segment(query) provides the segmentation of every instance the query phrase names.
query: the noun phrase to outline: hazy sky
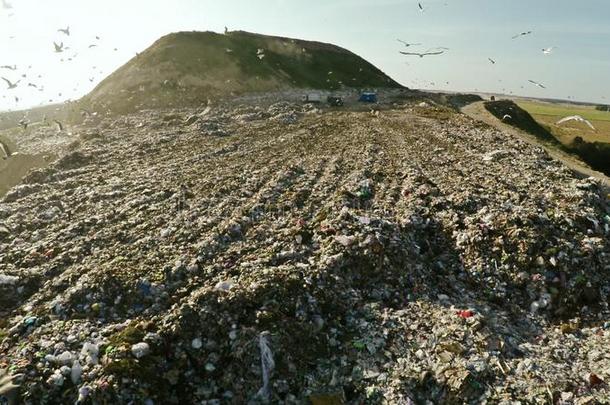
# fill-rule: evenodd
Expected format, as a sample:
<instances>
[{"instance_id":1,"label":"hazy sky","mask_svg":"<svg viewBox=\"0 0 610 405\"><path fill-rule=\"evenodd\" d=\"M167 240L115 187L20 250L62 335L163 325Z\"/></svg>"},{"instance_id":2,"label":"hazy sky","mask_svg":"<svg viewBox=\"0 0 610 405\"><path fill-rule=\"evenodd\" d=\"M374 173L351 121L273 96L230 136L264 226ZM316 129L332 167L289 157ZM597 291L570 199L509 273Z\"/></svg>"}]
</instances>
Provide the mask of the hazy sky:
<instances>
[{"instance_id":1,"label":"hazy sky","mask_svg":"<svg viewBox=\"0 0 610 405\"><path fill-rule=\"evenodd\" d=\"M408 0L45 0L5 0L12 8L0 8L0 65L17 65L17 71L0 69L0 75L14 82L21 79L16 89L8 90L4 81L0 81L0 109L15 109L80 97L89 91L107 75L164 34L182 30L209 30L221 32L225 28L330 42L347 48L373 63L407 87L467 91L513 92L518 95L563 98L596 102L610 102L610 0L420 0L425 12L419 12L418 1ZM450 48L444 55L422 58L399 55L398 51L406 50L396 39L424 44L410 49L420 51L441 46ZM53 41L64 43L69 49L61 53L54 53ZM514 34L531 30L533 34L512 40ZM557 47L551 55L543 55L542 48ZM547 89L536 88L527 79L543 83ZM56 30L70 26L69 38ZM28 83L45 88L42 92Z\"/></svg>"}]
</instances>

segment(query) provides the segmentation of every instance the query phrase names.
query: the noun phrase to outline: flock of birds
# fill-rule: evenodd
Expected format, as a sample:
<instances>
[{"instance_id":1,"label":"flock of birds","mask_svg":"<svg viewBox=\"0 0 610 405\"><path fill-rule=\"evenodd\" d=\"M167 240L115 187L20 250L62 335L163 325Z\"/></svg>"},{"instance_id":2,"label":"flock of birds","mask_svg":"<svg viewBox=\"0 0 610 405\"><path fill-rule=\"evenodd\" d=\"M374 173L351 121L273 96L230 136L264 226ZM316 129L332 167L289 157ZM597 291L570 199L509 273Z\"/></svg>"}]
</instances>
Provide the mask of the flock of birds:
<instances>
[{"instance_id":1,"label":"flock of birds","mask_svg":"<svg viewBox=\"0 0 610 405\"><path fill-rule=\"evenodd\" d=\"M40 82L43 78L43 74L34 74L32 69L32 65L27 66L27 70L23 67L18 68L17 64L6 64L0 66L0 84L5 83L5 90L9 91L21 88L28 88L42 92L46 90L44 84ZM72 34L70 26L61 27L56 31L60 37L53 41L51 50L58 55L58 61L62 63L73 62L79 55L76 49L71 51L70 38L72 38ZM105 73L96 66L92 66L92 74L88 75L88 80L91 84L96 80L96 76ZM7 11L9 17L13 16L13 5L7 0L1 0L2 8ZM88 42L86 49L98 48L101 38L96 35L95 38ZM59 90L55 96L54 92L47 101L49 104L55 102L55 98L60 99L64 98L64 91ZM9 92L2 95L2 98L12 97L17 105L21 102L19 96ZM77 92L79 85L75 84L73 92ZM14 36L10 36L9 39L14 39ZM116 47L112 50L119 51ZM21 94L16 93L23 96L23 90Z\"/></svg>"},{"instance_id":2,"label":"flock of birds","mask_svg":"<svg viewBox=\"0 0 610 405\"><path fill-rule=\"evenodd\" d=\"M20 79L14 80L9 79L3 76L0 77L7 85L6 90L12 90L17 88L23 79L29 78L27 73L22 73ZM71 49L70 47L65 45L63 41L53 41L53 48L55 53L62 53ZM16 72L18 68L17 65L1 65L0 69ZM26 87L31 87L36 89L41 92L45 90L43 86L32 82L28 82ZM67 37L71 36L70 26L56 30ZM62 62L71 61L77 57L79 53L75 53L68 57L59 59ZM95 41L93 41L88 46L89 49L97 47L98 45L97 41L101 40L99 36L95 36ZM92 77L88 80L92 82L96 79ZM37 75L38 79L42 78L42 75ZM18 97L15 97L15 101L19 102ZM53 103L53 98L48 101ZM114 48L114 52L118 50L118 48ZM62 97L61 92L57 96ZM28 69L32 68L31 64ZM92 69L96 69L95 65Z\"/></svg>"},{"instance_id":3,"label":"flock of birds","mask_svg":"<svg viewBox=\"0 0 610 405\"><path fill-rule=\"evenodd\" d=\"M422 58L429 56L436 56L444 54L450 48L442 47L435 48L430 48L422 52L410 51L399 51L400 54L408 56L415 56ZM579 115L573 115L562 118L555 123L558 126L571 121L583 123L587 125L591 130L596 131L596 129L591 122ZM533 34L532 30L520 32L512 36L510 40L516 40L523 37L529 36ZM397 39L398 42L404 45L404 47L409 48L424 45L421 43L408 42L401 39ZM558 48L554 46L541 49L543 55L550 55ZM537 81L528 78L529 83L541 89L546 89L545 85ZM508 114L503 116L502 121L512 120L512 116ZM426 10L420 1L418 7L420 12L424 12ZM496 60L488 56L488 60L492 65L496 65ZM434 85L433 81L431 84Z\"/></svg>"},{"instance_id":4,"label":"flock of birds","mask_svg":"<svg viewBox=\"0 0 610 405\"><path fill-rule=\"evenodd\" d=\"M443 54L450 49L446 47L437 47L435 48L430 48L422 52L408 51L399 51L400 54L408 56L418 56L419 58L423 58L427 56L435 56ZM513 40L533 34L533 31L530 30L517 33L510 38ZM398 38L397 41L403 44L407 48L415 46L421 46L423 43L411 43ZM542 51L543 55L550 55L558 47L554 47L543 48ZM528 82L540 88L546 89L546 86L539 82L529 79ZM496 60L490 57L487 57L489 62L494 65L496 64ZM423 6L419 2L418 4L420 11L424 10Z\"/></svg>"}]
</instances>

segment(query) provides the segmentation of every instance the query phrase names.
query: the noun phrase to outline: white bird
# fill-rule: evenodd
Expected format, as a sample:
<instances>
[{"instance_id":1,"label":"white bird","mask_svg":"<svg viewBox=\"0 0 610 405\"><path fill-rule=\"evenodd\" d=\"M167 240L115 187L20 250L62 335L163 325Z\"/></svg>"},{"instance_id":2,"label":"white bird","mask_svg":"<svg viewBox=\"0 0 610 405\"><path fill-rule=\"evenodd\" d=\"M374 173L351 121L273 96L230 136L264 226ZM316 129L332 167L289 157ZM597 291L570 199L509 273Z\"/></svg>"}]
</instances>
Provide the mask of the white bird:
<instances>
[{"instance_id":1,"label":"white bird","mask_svg":"<svg viewBox=\"0 0 610 405\"><path fill-rule=\"evenodd\" d=\"M425 57L423 56L434 55L439 55L444 53L444 51L430 52L419 53L413 52L407 52L399 51L400 54L411 56L418 56L421 58Z\"/></svg>"},{"instance_id":2,"label":"white bird","mask_svg":"<svg viewBox=\"0 0 610 405\"><path fill-rule=\"evenodd\" d=\"M98 47L97 46L97 44L91 44L87 47L90 48Z\"/></svg>"},{"instance_id":3,"label":"white bird","mask_svg":"<svg viewBox=\"0 0 610 405\"><path fill-rule=\"evenodd\" d=\"M17 69L17 66L15 65L2 65L4 66L0 66L0 69L4 69L15 70Z\"/></svg>"},{"instance_id":4,"label":"white bird","mask_svg":"<svg viewBox=\"0 0 610 405\"><path fill-rule=\"evenodd\" d=\"M63 42L62 41L59 45L55 42L53 42L53 43L55 50L56 53L60 53L63 52L64 48Z\"/></svg>"},{"instance_id":5,"label":"white bird","mask_svg":"<svg viewBox=\"0 0 610 405\"><path fill-rule=\"evenodd\" d=\"M512 116L508 114L506 114L502 117L502 121L503 121L507 119L512 119Z\"/></svg>"},{"instance_id":6,"label":"white bird","mask_svg":"<svg viewBox=\"0 0 610 405\"><path fill-rule=\"evenodd\" d=\"M416 46L423 45L420 43L408 43L400 39L397 39L397 41L405 45L405 47Z\"/></svg>"},{"instance_id":7,"label":"white bird","mask_svg":"<svg viewBox=\"0 0 610 405\"><path fill-rule=\"evenodd\" d=\"M570 116L563 118L556 122L557 126L565 122L572 121L576 121L584 123L588 126L593 130L595 131L596 129L591 123L591 122L578 115L573 115L575 116Z\"/></svg>"},{"instance_id":8,"label":"white bird","mask_svg":"<svg viewBox=\"0 0 610 405\"><path fill-rule=\"evenodd\" d=\"M12 89L16 88L20 80L14 83L13 83L7 79L3 77L2 76L2 80L3 80L7 83L8 87L8 89Z\"/></svg>"},{"instance_id":9,"label":"white bird","mask_svg":"<svg viewBox=\"0 0 610 405\"><path fill-rule=\"evenodd\" d=\"M513 36L512 39L514 39L519 38L519 37L528 35L532 34L532 31L525 31L527 32L522 32Z\"/></svg>"},{"instance_id":10,"label":"white bird","mask_svg":"<svg viewBox=\"0 0 610 405\"><path fill-rule=\"evenodd\" d=\"M260 48L258 48L257 51L257 55L263 54L264 53L264 49Z\"/></svg>"},{"instance_id":11,"label":"white bird","mask_svg":"<svg viewBox=\"0 0 610 405\"><path fill-rule=\"evenodd\" d=\"M557 47L551 47L547 48L543 48L542 50L543 54L548 55L552 53L552 51Z\"/></svg>"},{"instance_id":12,"label":"white bird","mask_svg":"<svg viewBox=\"0 0 610 405\"><path fill-rule=\"evenodd\" d=\"M494 61L496 60L491 59L493 58L488 58L489 61L493 64L497 63Z\"/></svg>"},{"instance_id":13,"label":"white bird","mask_svg":"<svg viewBox=\"0 0 610 405\"><path fill-rule=\"evenodd\" d=\"M536 82L532 80L527 80L531 83L541 88L546 89L546 87L540 83Z\"/></svg>"},{"instance_id":14,"label":"white bird","mask_svg":"<svg viewBox=\"0 0 610 405\"><path fill-rule=\"evenodd\" d=\"M419 10L422 12L424 11L424 9L422 5L420 4L422 3L418 3Z\"/></svg>"},{"instance_id":15,"label":"white bird","mask_svg":"<svg viewBox=\"0 0 610 405\"><path fill-rule=\"evenodd\" d=\"M58 29L57 31L62 33L68 36L70 36L70 28L69 26L64 29Z\"/></svg>"}]
</instances>

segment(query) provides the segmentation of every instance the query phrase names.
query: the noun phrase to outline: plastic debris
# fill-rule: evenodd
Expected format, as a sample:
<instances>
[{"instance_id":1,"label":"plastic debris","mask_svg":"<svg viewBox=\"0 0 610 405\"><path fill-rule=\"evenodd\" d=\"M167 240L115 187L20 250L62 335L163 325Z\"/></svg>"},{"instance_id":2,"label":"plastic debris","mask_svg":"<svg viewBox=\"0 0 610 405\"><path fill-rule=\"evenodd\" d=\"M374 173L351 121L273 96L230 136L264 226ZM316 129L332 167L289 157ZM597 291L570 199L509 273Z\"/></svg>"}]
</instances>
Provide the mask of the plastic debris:
<instances>
[{"instance_id":1,"label":"plastic debris","mask_svg":"<svg viewBox=\"0 0 610 405\"><path fill-rule=\"evenodd\" d=\"M144 342L142 342L132 345L131 350L133 356L139 359L149 354L150 352L150 347L148 343Z\"/></svg>"},{"instance_id":2,"label":"plastic debris","mask_svg":"<svg viewBox=\"0 0 610 405\"><path fill-rule=\"evenodd\" d=\"M269 398L270 394L270 381L275 365L272 352L270 348L269 341L269 332L264 332L260 334L258 339L261 359L261 367L263 384L256 395L264 399Z\"/></svg>"}]
</instances>

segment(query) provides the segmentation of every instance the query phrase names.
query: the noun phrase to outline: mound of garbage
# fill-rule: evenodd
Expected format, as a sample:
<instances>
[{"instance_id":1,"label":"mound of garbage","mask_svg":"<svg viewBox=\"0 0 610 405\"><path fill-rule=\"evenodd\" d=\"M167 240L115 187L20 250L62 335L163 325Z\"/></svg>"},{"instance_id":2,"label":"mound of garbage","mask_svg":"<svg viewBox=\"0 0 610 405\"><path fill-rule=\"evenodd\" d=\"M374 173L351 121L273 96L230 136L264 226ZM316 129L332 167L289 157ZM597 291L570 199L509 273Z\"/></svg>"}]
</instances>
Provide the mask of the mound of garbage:
<instances>
[{"instance_id":1,"label":"mound of garbage","mask_svg":"<svg viewBox=\"0 0 610 405\"><path fill-rule=\"evenodd\" d=\"M266 107L247 105L142 112L75 128L79 146L49 167L33 172L0 202L0 369L7 368L10 395L25 403L205 403L284 403L289 404L410 403L604 403L610 396L610 324L608 302L610 287L610 213L608 199L594 179L575 179L569 170L538 148L440 106L404 104L378 112L323 110L307 105L280 103Z\"/></svg>"}]
</instances>

